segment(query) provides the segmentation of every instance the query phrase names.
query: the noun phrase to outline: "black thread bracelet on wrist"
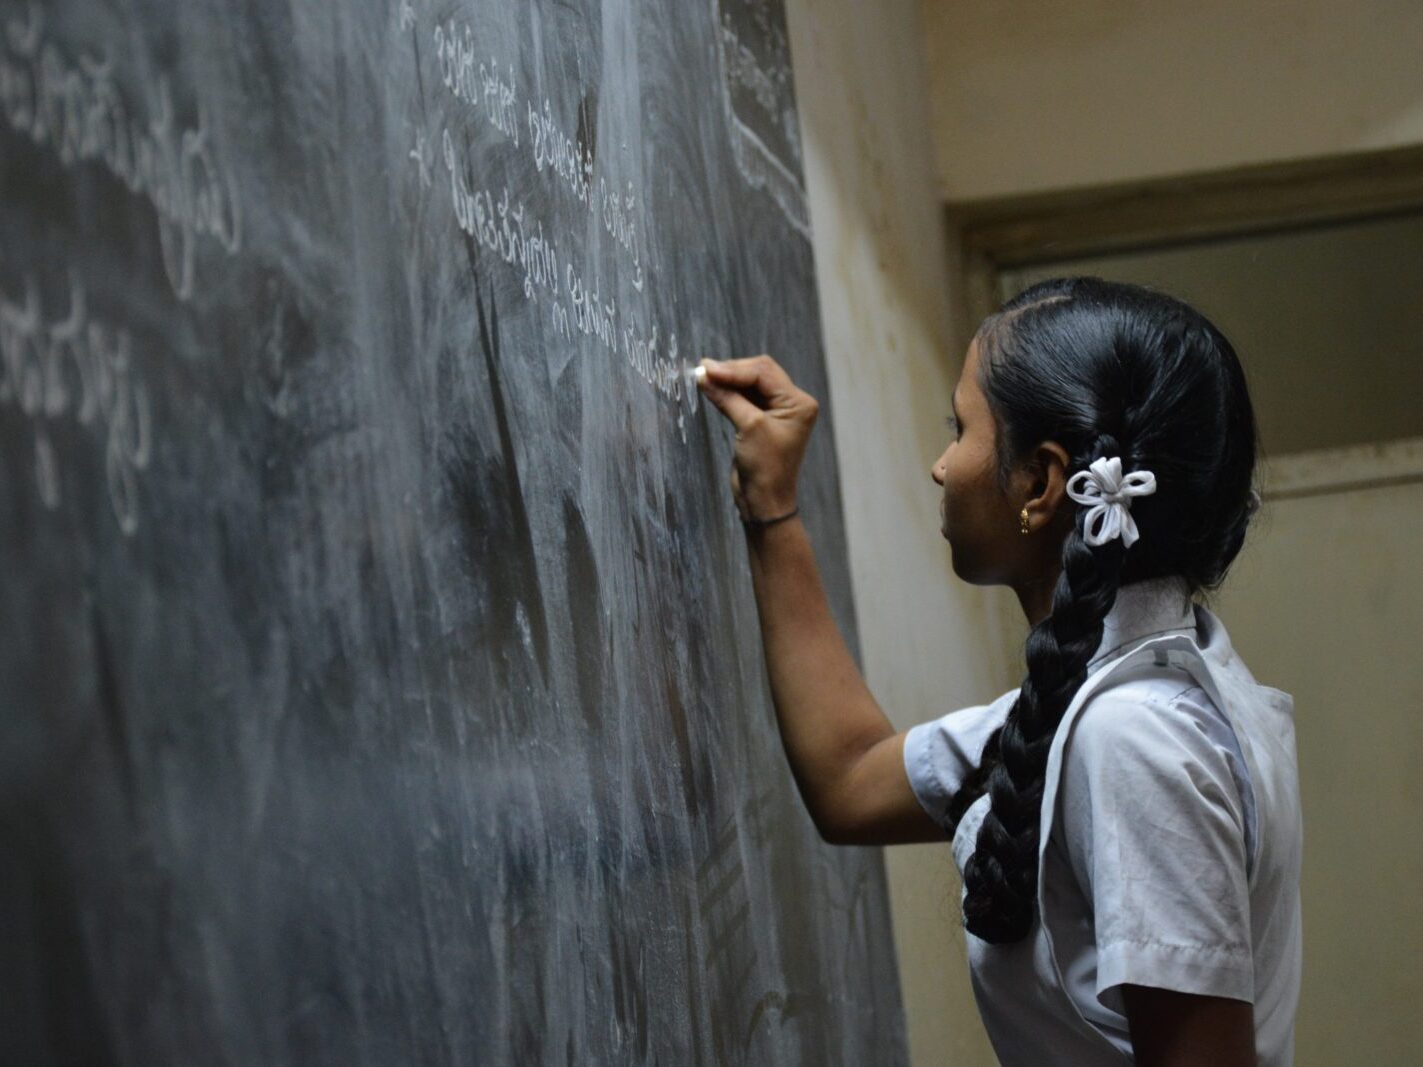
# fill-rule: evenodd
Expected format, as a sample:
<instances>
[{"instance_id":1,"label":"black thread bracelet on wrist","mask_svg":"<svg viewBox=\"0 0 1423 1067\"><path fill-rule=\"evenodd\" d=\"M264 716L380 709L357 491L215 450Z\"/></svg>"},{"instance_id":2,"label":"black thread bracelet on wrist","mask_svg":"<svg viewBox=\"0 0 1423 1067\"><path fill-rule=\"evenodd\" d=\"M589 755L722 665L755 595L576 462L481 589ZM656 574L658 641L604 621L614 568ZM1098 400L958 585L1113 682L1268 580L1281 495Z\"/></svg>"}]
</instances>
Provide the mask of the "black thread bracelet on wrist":
<instances>
[{"instance_id":1,"label":"black thread bracelet on wrist","mask_svg":"<svg viewBox=\"0 0 1423 1067\"><path fill-rule=\"evenodd\" d=\"M759 530L788 520L798 515L799 509L798 505L791 511L779 516L767 519L741 518L742 525L748 530Z\"/></svg>"}]
</instances>

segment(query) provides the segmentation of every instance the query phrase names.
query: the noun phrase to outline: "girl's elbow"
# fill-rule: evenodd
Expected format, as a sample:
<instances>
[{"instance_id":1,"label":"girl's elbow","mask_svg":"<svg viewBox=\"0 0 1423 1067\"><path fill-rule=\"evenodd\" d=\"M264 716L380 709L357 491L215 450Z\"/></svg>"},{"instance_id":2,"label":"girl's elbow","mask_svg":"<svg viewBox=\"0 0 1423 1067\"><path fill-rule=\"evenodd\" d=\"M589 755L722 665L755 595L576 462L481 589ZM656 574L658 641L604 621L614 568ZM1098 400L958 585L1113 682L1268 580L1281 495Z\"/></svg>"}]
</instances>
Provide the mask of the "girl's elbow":
<instances>
[{"instance_id":1,"label":"girl's elbow","mask_svg":"<svg viewBox=\"0 0 1423 1067\"><path fill-rule=\"evenodd\" d=\"M811 813L813 822L822 841L830 845L843 846L869 845L880 844L873 826L867 826L856 812L832 807Z\"/></svg>"},{"instance_id":2,"label":"girl's elbow","mask_svg":"<svg viewBox=\"0 0 1423 1067\"><path fill-rule=\"evenodd\" d=\"M860 843L852 832L836 824L817 820L816 827L820 837L823 842L830 845L843 846Z\"/></svg>"},{"instance_id":3,"label":"girl's elbow","mask_svg":"<svg viewBox=\"0 0 1423 1067\"><path fill-rule=\"evenodd\" d=\"M853 832L842 814L831 805L811 803L807 797L806 809L819 837L824 843L832 845L844 845L854 843L851 839Z\"/></svg>"}]
</instances>

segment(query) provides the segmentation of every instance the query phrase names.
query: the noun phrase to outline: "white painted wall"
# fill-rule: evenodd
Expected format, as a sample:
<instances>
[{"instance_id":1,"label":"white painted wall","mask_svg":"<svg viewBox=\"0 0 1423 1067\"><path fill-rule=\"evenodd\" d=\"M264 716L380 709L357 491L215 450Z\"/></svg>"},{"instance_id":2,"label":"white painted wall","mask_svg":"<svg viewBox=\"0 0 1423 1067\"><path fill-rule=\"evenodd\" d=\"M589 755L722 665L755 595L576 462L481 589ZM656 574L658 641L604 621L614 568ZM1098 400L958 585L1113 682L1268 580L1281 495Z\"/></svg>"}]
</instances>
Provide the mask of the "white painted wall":
<instances>
[{"instance_id":1,"label":"white painted wall","mask_svg":"<svg viewBox=\"0 0 1423 1067\"><path fill-rule=\"evenodd\" d=\"M1076 0L922 0L941 194L948 200L971 200L1195 172L1423 142L1423 5L1414 0Z\"/></svg>"},{"instance_id":2,"label":"white painted wall","mask_svg":"<svg viewBox=\"0 0 1423 1067\"><path fill-rule=\"evenodd\" d=\"M1301 1003L1296 1025L1298 1067L1417 1062L1423 1037L1423 913L1417 903L1418 886L1423 883L1423 837L1417 825L1423 806L1423 670L1417 648L1423 629L1423 570L1418 561L1418 528L1423 515L1423 481L1265 502L1262 530L1250 536L1217 606L1237 649L1259 679L1293 693L1300 765L1304 839L1301 887L1304 940ZM1282 471L1308 461L1276 460Z\"/></svg>"},{"instance_id":3,"label":"white painted wall","mask_svg":"<svg viewBox=\"0 0 1423 1067\"><path fill-rule=\"evenodd\" d=\"M961 706L986 702L1017 683L995 621L1005 609L1019 612L1010 592L967 587L951 571L947 546L939 535L938 493L928 469L946 442L945 418L963 354L951 333L951 298L956 289L933 179L917 0L790 0L788 5L835 427L863 659L870 687L900 729ZM962 928L957 919L958 879L947 845L889 848L886 857L912 1056L917 1064L981 1064L993 1062L967 982Z\"/></svg>"}]
</instances>

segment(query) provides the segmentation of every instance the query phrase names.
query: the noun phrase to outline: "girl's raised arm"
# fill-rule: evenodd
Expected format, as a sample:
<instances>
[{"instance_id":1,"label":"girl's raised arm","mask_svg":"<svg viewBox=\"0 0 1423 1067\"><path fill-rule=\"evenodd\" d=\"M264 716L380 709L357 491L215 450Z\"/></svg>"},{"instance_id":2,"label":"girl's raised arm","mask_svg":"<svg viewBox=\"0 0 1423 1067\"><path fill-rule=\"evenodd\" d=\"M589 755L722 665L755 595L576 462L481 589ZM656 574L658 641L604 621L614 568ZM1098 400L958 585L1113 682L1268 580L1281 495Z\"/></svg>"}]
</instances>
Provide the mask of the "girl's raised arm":
<instances>
[{"instance_id":1,"label":"girl's raised arm","mask_svg":"<svg viewBox=\"0 0 1423 1067\"><path fill-rule=\"evenodd\" d=\"M796 387L782 367L767 356L721 362L703 361L698 374L699 387L736 428L732 492L746 528L753 582L771 688L781 736L799 791L823 839L834 843L875 844L944 840L944 833L925 812L912 792L903 762L904 735L896 732L868 689L834 621L823 588L809 537L795 510L798 471L818 413L818 401Z\"/></svg>"}]
</instances>

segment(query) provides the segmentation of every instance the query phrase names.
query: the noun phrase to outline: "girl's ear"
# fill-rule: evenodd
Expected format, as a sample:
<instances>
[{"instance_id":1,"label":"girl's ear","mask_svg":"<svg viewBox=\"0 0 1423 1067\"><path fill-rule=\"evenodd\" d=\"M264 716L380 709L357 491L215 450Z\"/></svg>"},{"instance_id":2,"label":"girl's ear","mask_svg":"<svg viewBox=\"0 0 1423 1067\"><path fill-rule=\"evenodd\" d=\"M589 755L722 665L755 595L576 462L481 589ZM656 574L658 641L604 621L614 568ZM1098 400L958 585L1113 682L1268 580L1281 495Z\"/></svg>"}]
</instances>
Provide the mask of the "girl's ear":
<instances>
[{"instance_id":1,"label":"girl's ear","mask_svg":"<svg viewBox=\"0 0 1423 1067\"><path fill-rule=\"evenodd\" d=\"M1068 470L1071 459L1070 453L1056 441L1045 440L1036 447L1027 465L1028 480L1026 506L1031 510L1043 516L1051 522L1056 516L1066 497L1066 484L1069 478Z\"/></svg>"}]
</instances>

